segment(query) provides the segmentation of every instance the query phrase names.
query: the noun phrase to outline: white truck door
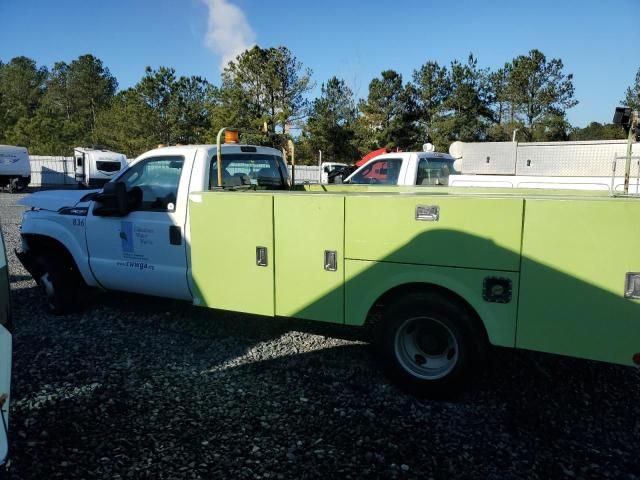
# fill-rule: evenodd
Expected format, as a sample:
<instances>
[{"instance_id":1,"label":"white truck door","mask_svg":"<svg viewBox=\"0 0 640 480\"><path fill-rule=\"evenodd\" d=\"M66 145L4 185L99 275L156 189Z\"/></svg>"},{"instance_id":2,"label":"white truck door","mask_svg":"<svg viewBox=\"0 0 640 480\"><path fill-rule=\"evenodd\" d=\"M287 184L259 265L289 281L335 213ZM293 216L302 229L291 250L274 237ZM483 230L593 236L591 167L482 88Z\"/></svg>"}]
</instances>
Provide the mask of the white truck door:
<instances>
[{"instance_id":1,"label":"white truck door","mask_svg":"<svg viewBox=\"0 0 640 480\"><path fill-rule=\"evenodd\" d=\"M191 299L187 276L187 261L184 231L185 227L190 173L195 151L187 150L175 155L167 153L142 160L126 171L118 180L125 182L128 191L137 186L142 190L142 201L140 207L123 217L107 217L94 215L95 202L91 207L86 222L86 231L90 265L97 280L105 288L187 300Z\"/></svg>"}]
</instances>

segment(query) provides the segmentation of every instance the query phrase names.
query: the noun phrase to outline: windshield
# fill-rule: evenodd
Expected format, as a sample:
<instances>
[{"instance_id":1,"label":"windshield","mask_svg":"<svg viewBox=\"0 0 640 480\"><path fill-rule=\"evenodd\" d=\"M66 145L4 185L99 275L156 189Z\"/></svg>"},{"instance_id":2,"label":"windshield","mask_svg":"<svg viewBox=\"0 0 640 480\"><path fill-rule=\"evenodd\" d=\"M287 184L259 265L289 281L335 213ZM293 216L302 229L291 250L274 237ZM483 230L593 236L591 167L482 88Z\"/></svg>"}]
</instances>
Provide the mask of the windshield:
<instances>
[{"instance_id":1,"label":"windshield","mask_svg":"<svg viewBox=\"0 0 640 480\"><path fill-rule=\"evenodd\" d=\"M397 184L401 166L402 164L402 159L398 158L389 158L385 159L375 160L367 164L350 179L350 183L357 184Z\"/></svg>"},{"instance_id":2,"label":"windshield","mask_svg":"<svg viewBox=\"0 0 640 480\"><path fill-rule=\"evenodd\" d=\"M252 186L257 189L285 189L288 185L288 172L281 157L274 155L251 153L241 154L222 154L222 173L223 187ZM211 159L210 178L210 187L215 187L218 183L217 160L215 156Z\"/></svg>"},{"instance_id":3,"label":"windshield","mask_svg":"<svg viewBox=\"0 0 640 480\"><path fill-rule=\"evenodd\" d=\"M420 158L417 170L416 185L449 185L449 176L452 170L452 160L441 159L437 158Z\"/></svg>"}]
</instances>

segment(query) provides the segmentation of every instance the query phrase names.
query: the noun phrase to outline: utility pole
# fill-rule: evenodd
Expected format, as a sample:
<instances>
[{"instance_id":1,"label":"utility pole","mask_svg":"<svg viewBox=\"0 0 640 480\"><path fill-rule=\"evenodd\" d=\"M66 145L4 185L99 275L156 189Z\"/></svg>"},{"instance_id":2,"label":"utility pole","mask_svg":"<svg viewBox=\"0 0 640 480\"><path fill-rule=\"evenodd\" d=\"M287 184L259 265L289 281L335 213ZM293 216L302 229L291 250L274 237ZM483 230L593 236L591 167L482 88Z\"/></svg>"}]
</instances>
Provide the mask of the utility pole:
<instances>
[{"instance_id":1,"label":"utility pole","mask_svg":"<svg viewBox=\"0 0 640 480\"><path fill-rule=\"evenodd\" d=\"M627 150L626 157L625 167L624 186L624 195L628 194L629 186L630 175L630 171L632 155L632 146L636 136L636 129L638 126L639 121L638 118L638 110L631 113L630 127L628 134Z\"/></svg>"},{"instance_id":2,"label":"utility pole","mask_svg":"<svg viewBox=\"0 0 640 480\"><path fill-rule=\"evenodd\" d=\"M287 143L287 145L291 153L291 164L292 168L291 175L291 189L293 189L295 184L295 145L291 139L289 139Z\"/></svg>"}]
</instances>

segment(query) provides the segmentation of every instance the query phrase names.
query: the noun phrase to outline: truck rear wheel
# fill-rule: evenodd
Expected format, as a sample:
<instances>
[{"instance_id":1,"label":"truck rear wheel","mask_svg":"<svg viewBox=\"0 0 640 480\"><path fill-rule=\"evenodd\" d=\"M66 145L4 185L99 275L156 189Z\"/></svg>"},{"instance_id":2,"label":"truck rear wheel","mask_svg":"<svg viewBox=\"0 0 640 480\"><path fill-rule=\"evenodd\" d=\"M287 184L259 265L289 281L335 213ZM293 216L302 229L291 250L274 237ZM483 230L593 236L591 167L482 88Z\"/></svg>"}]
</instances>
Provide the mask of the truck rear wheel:
<instances>
[{"instance_id":1,"label":"truck rear wheel","mask_svg":"<svg viewBox=\"0 0 640 480\"><path fill-rule=\"evenodd\" d=\"M38 262L41 273L37 281L44 295L44 304L46 309L51 313L58 315L67 313L73 311L76 306L77 291L82 286L78 279L78 275L73 266L69 264L62 259L55 257L39 257Z\"/></svg>"},{"instance_id":2,"label":"truck rear wheel","mask_svg":"<svg viewBox=\"0 0 640 480\"><path fill-rule=\"evenodd\" d=\"M381 336L379 342L380 353L383 368L391 380L410 393L423 396L445 397L458 393L468 383L474 362L480 355L481 337L474 338L473 319L466 310L444 295L437 292L411 292L391 303L384 312Z\"/></svg>"}]
</instances>

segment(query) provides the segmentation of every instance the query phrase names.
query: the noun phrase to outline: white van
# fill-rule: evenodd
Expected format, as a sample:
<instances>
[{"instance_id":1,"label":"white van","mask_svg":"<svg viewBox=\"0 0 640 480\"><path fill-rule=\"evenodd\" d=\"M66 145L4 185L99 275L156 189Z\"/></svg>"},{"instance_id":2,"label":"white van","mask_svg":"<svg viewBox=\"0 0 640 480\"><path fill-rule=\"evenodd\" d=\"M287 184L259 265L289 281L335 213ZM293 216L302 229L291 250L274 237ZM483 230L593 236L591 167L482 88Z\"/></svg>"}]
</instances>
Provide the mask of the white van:
<instances>
[{"instance_id":1,"label":"white van","mask_svg":"<svg viewBox=\"0 0 640 480\"><path fill-rule=\"evenodd\" d=\"M74 151L75 177L80 186L100 188L118 173L129 164L125 155L120 153L114 152L98 147L76 147Z\"/></svg>"},{"instance_id":2,"label":"white van","mask_svg":"<svg viewBox=\"0 0 640 480\"><path fill-rule=\"evenodd\" d=\"M345 167L348 165L344 163L334 162L322 162L321 166L320 179L320 183L325 184L329 183L329 174L337 168L341 167Z\"/></svg>"},{"instance_id":3,"label":"white van","mask_svg":"<svg viewBox=\"0 0 640 480\"><path fill-rule=\"evenodd\" d=\"M0 145L0 188L7 188L9 192L14 192L25 189L29 185L31 177L31 171L28 152L26 148L16 146Z\"/></svg>"}]
</instances>

